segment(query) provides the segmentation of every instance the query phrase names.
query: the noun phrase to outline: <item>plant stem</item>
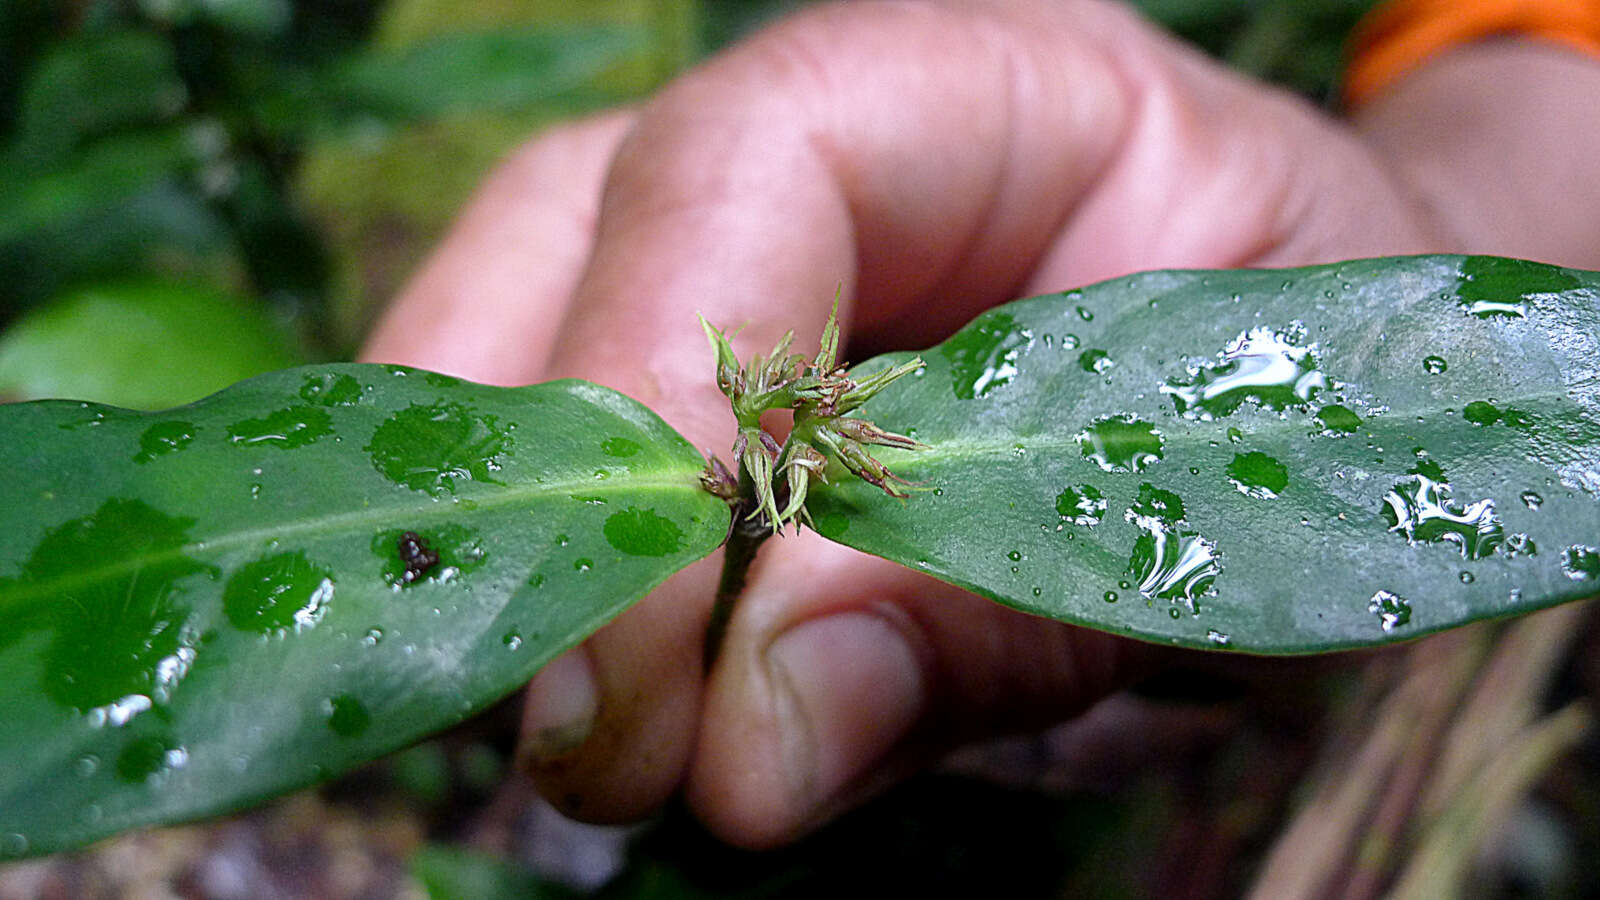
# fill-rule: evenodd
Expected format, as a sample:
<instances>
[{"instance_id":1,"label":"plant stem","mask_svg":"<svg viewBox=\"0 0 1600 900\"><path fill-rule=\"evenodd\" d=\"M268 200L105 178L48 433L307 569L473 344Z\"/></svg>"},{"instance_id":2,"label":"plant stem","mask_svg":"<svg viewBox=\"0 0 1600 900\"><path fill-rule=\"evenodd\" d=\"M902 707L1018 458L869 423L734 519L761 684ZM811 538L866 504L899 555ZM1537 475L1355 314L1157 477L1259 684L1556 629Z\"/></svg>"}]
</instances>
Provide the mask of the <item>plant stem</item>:
<instances>
[{"instance_id":1,"label":"plant stem","mask_svg":"<svg viewBox=\"0 0 1600 900\"><path fill-rule=\"evenodd\" d=\"M705 670L709 671L718 656L733 609L744 589L748 571L762 543L773 535L772 528L763 515L750 518L750 512L756 508L753 497L745 497L732 506L733 522L724 549L723 565L705 639L703 659ZM749 479L741 477L741 486Z\"/></svg>"}]
</instances>

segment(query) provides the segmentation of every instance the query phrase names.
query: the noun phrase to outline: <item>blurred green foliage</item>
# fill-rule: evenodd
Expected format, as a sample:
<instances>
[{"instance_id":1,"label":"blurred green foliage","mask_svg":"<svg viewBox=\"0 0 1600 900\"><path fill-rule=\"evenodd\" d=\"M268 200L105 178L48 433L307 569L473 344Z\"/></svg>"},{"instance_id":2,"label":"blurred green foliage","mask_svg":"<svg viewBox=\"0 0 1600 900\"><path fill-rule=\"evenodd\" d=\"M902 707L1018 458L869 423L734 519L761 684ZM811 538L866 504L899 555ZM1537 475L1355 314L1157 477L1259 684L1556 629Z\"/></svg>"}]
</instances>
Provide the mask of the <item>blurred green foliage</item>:
<instances>
[{"instance_id":1,"label":"blurred green foliage","mask_svg":"<svg viewBox=\"0 0 1600 900\"><path fill-rule=\"evenodd\" d=\"M552 121L644 96L689 64L807 0L5 0L0 3L0 329L35 310L59 304L48 328L62 348L74 338L94 347L134 340L89 322L96 308L71 301L87 288L137 279L246 299L291 327L308 359L349 358L385 301L398 289L487 170L527 136ZM1321 100L1331 95L1344 36L1372 0L1141 0L1143 13L1237 67ZM34 344L29 371L13 370L0 391L16 399L113 381L112 373L69 381L47 371L52 365L92 366L101 354L64 355L54 362ZM232 339L160 349L167 360L234 354L261 360L275 357ZM143 392L146 402L186 402L192 395Z\"/></svg>"}]
</instances>

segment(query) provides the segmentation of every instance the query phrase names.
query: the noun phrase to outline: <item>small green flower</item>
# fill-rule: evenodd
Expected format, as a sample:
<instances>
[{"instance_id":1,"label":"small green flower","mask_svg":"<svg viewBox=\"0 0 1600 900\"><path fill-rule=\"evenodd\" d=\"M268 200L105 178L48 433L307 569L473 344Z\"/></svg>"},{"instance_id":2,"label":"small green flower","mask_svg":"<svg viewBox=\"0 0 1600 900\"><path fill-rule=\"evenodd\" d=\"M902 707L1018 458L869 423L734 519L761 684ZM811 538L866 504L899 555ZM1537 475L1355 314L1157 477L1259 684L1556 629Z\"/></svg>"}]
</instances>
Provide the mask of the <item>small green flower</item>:
<instances>
[{"instance_id":1,"label":"small green flower","mask_svg":"<svg viewBox=\"0 0 1600 900\"><path fill-rule=\"evenodd\" d=\"M749 483L752 505L748 518L763 518L777 533L790 521L810 522L804 505L812 479L826 480L827 450L855 475L899 499L910 495L905 482L869 453L867 446L884 446L907 450L928 449L912 438L881 429L871 422L847 416L895 381L924 365L919 357L882 370L857 381L839 363L838 298L824 328L819 352L811 361L790 352L794 334L788 331L767 355L755 355L748 366L740 366L728 335L701 318L701 324L716 357L718 386L729 399L740 429L732 451ZM701 479L708 489L734 504L744 488L742 479L736 479L713 458ZM760 426L760 414L775 409L788 409L794 412L794 426L788 441L782 446ZM737 485L730 493L729 482Z\"/></svg>"}]
</instances>

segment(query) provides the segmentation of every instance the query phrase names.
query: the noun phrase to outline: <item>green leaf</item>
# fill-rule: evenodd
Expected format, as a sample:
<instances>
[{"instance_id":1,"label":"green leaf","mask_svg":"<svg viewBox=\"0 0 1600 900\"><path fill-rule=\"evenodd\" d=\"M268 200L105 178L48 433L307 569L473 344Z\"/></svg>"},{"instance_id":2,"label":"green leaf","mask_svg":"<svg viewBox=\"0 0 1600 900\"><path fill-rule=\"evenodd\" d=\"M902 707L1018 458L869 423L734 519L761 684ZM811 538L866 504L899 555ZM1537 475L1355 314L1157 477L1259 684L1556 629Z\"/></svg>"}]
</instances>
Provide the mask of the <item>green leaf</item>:
<instances>
[{"instance_id":1,"label":"green leaf","mask_svg":"<svg viewBox=\"0 0 1600 900\"><path fill-rule=\"evenodd\" d=\"M50 852L134 826L216 813L336 774L461 720L522 684L545 662L587 636L671 573L716 548L728 528L728 509L698 486L701 455L651 412L606 388L571 380L513 389L486 387L402 367L335 365L283 371L248 381L187 407L152 414L57 400L0 407L0 469L15 474L0 506L0 702L6 716L0 758L0 854Z\"/></svg>"},{"instance_id":2,"label":"green leaf","mask_svg":"<svg viewBox=\"0 0 1600 900\"><path fill-rule=\"evenodd\" d=\"M373 116L386 121L409 121L468 111L520 109L582 89L598 74L638 50L646 36L640 30L613 26L507 28L443 35L404 51L372 50L336 68L325 81L333 87L326 95L332 102L349 107L351 114Z\"/></svg>"},{"instance_id":3,"label":"green leaf","mask_svg":"<svg viewBox=\"0 0 1600 900\"><path fill-rule=\"evenodd\" d=\"M75 398L142 409L163 408L193 401L242 379L304 361L288 336L259 309L213 289L188 285L155 282L110 285L80 290L30 314L0 336L0 397L12 399Z\"/></svg>"},{"instance_id":4,"label":"green leaf","mask_svg":"<svg viewBox=\"0 0 1600 900\"><path fill-rule=\"evenodd\" d=\"M862 407L861 416L933 446L922 452L883 451L890 469L928 489L901 503L833 468L830 485L813 487L810 509L822 534L1032 613L1150 641L1260 653L1317 652L1403 640L1480 619L1526 612L1597 593L1600 578L1600 275L1496 258L1423 257L1360 261L1291 271L1154 272L992 309L925 356L927 366ZM864 374L909 358L893 353L857 367Z\"/></svg>"}]
</instances>

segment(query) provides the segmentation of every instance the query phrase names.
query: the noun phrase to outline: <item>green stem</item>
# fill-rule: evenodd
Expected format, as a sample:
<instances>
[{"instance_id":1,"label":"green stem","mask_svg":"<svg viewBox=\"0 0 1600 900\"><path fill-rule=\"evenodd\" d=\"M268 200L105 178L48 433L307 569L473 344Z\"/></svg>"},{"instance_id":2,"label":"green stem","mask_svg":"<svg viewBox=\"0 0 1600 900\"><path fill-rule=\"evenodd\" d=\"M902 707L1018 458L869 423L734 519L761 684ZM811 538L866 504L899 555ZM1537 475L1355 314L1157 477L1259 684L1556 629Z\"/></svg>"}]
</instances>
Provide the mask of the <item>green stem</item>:
<instances>
[{"instance_id":1,"label":"green stem","mask_svg":"<svg viewBox=\"0 0 1600 900\"><path fill-rule=\"evenodd\" d=\"M744 590L749 569L762 543L773 535L772 529L762 516L748 518L755 507L753 497L747 497L733 505L733 524L724 547L723 565L706 635L703 660L705 668L708 672L717 659L734 607ZM749 479L741 477L741 486Z\"/></svg>"}]
</instances>

